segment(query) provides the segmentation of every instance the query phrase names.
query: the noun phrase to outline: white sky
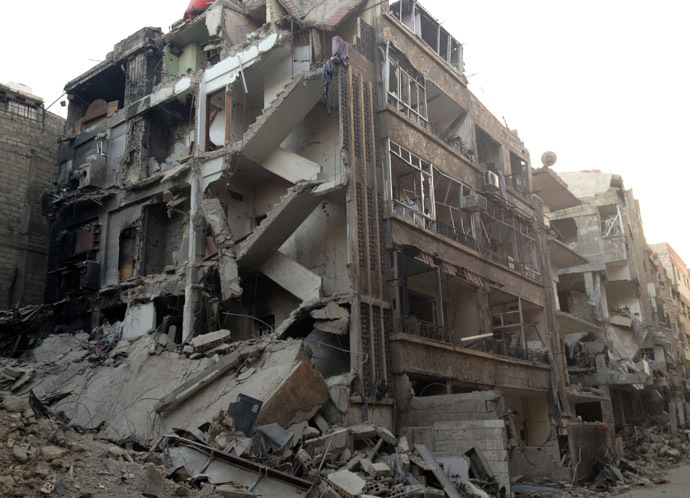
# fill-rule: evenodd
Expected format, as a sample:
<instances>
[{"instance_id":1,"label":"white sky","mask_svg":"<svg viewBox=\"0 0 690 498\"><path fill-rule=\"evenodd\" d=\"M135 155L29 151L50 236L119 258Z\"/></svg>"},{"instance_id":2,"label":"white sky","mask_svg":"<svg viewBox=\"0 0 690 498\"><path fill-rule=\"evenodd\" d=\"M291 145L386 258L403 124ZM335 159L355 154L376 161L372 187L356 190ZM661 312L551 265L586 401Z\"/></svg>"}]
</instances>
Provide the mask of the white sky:
<instances>
[{"instance_id":1,"label":"white sky","mask_svg":"<svg viewBox=\"0 0 690 498\"><path fill-rule=\"evenodd\" d=\"M422 0L422 4L443 23L452 35L465 45L465 63L471 89L497 117L517 131L531 153L533 166L539 167L542 152L553 149L559 156L555 171L598 169L623 175L626 188L632 188L640 202L648 243L668 241L690 265L690 234L685 216L690 196L690 162L684 154L690 134L690 30L688 26L690 3L674 0L590 0L570 1L548 0ZM119 0L110 2L79 0L67 2L38 0L25 4L26 15L9 15L0 32L0 44L3 48L0 82L17 81L28 85L49 104L61 95L64 84L100 61L115 43L144 26L161 26L166 33L172 23L181 18L188 0ZM50 109L60 112L59 103Z\"/></svg>"}]
</instances>

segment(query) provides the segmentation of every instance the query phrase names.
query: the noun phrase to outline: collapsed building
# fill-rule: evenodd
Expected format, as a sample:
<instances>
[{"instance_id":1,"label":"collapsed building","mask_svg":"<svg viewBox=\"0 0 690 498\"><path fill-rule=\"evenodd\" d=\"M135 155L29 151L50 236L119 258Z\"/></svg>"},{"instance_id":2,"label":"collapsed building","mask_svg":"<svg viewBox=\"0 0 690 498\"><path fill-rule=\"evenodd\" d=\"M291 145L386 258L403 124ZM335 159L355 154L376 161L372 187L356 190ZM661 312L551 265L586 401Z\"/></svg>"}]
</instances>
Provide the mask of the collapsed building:
<instances>
[{"instance_id":1,"label":"collapsed building","mask_svg":"<svg viewBox=\"0 0 690 498\"><path fill-rule=\"evenodd\" d=\"M510 491L511 475L571 481L567 460L576 462L594 427L577 420L613 423L627 395L619 387L646 384L630 342L651 337L643 324L651 316L649 296L637 297L641 268L627 269L628 253L610 256L578 239L577 210L593 209L571 183L544 167L533 175L528 151L516 132L500 123L467 88L462 46L418 1L216 1L173 25L169 33L147 26L118 43L101 63L67 84L68 118L59 142L57 187L44 195L44 207L51 221L46 302L55 307L59 332L90 334L82 340L114 337L133 346L94 342L86 353L65 352L49 373L33 379L37 395L50 398L80 425L99 427L110 437L145 442L175 423L192 429L247 393L263 401L261 421L292 429L319 414L329 425L377 424L447 460L478 451L498 484ZM570 364L585 353L565 354L591 334L598 339L595 364ZM628 354L617 358L628 370L610 367L605 353L612 335ZM105 367L85 382L77 373L93 350ZM635 205L622 186L610 195ZM26 385L27 371L17 370L17 390ZM52 338L41 354L48 355L60 340ZM644 251L634 253L636 264L647 264Z\"/></svg>"}]
</instances>

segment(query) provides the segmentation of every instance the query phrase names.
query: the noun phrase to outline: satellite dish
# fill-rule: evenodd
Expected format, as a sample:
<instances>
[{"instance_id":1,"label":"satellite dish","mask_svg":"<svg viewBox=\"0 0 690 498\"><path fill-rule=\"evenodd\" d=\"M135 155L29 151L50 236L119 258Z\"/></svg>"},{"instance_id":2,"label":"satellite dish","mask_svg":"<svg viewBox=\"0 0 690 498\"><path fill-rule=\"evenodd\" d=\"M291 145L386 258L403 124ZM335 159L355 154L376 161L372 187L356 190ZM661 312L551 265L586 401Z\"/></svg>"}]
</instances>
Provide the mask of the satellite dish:
<instances>
[{"instance_id":1,"label":"satellite dish","mask_svg":"<svg viewBox=\"0 0 690 498\"><path fill-rule=\"evenodd\" d=\"M551 151L547 151L542 154L541 159L542 163L544 167L549 167L556 163L557 159L557 156L555 152Z\"/></svg>"}]
</instances>

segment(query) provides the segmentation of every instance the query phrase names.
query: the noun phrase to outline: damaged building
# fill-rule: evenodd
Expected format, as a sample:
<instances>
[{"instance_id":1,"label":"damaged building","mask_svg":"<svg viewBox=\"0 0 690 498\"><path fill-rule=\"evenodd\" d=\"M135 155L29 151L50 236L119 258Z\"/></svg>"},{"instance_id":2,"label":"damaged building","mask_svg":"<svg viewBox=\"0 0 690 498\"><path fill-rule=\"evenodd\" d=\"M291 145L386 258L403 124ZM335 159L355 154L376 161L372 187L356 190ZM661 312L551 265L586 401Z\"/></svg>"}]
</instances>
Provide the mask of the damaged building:
<instances>
[{"instance_id":1,"label":"damaged building","mask_svg":"<svg viewBox=\"0 0 690 498\"><path fill-rule=\"evenodd\" d=\"M571 482L571 469L591 427L577 422L602 421L612 426L629 420L634 390L651 386L651 364L663 373L645 393L674 392L672 374L684 353L666 361L672 331L661 278L652 282L652 257L646 248L636 201L615 174L596 177L597 192L586 192L579 178L531 168L529 153L517 133L500 123L467 87L462 44L417 1L218 0L188 12L167 33L147 26L116 44L100 64L66 84L69 114L59 143L56 187L42 196L51 223L45 303L53 307L57 333L22 358L51 364L45 372L15 368L12 391L32 389L82 427L97 428L108 438L145 444L179 426L194 432L222 410L253 410L262 428L274 423L293 434L317 433L305 449L333 463L354 451L350 438L375 438L395 447L392 431L416 448L429 473L467 458L474 475L510 492L512 475ZM21 333L14 339L14 351L38 345L37 337ZM232 444L238 456L246 449L246 441Z\"/></svg>"},{"instance_id":2,"label":"damaged building","mask_svg":"<svg viewBox=\"0 0 690 498\"><path fill-rule=\"evenodd\" d=\"M621 176L594 171L555 174L549 171L540 171L539 176L556 175L578 199L577 205L549 212L550 224L560 242L582 257L581 261L559 269L553 286L558 305L559 339L565 352L563 359L570 385L569 404L573 414L585 421L601 421L618 428L667 413L674 430L685 423L686 362L685 353L687 339L672 311L674 307L671 291L674 287L660 259L647 247L638 203L630 189L626 190Z\"/></svg>"}]
</instances>

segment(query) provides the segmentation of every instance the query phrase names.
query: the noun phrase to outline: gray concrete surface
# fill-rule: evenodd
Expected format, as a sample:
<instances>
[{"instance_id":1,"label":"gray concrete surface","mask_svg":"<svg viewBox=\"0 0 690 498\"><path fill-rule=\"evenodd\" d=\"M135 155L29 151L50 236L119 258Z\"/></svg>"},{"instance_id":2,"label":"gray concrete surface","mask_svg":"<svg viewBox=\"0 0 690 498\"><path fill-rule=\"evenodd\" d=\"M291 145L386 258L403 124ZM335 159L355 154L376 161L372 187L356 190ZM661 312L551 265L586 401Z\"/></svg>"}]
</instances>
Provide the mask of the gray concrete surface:
<instances>
[{"instance_id":1,"label":"gray concrete surface","mask_svg":"<svg viewBox=\"0 0 690 498\"><path fill-rule=\"evenodd\" d=\"M621 498L646 498L653 497L676 498L687 498L690 494L690 464L687 463L670 469L668 475L664 477L670 481L668 484L662 484L652 487L648 486L636 489L617 496Z\"/></svg>"}]
</instances>

